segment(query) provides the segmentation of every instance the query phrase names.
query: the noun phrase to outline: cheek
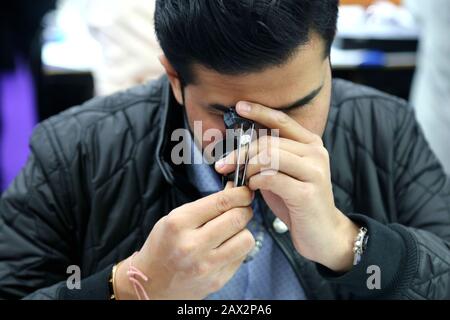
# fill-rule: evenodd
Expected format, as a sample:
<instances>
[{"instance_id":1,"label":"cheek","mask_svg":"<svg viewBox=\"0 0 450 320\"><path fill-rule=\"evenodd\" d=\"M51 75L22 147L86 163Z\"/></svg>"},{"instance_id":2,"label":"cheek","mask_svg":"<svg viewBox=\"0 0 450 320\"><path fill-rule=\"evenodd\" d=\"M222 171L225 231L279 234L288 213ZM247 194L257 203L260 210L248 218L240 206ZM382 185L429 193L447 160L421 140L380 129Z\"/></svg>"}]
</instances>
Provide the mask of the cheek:
<instances>
[{"instance_id":1,"label":"cheek","mask_svg":"<svg viewBox=\"0 0 450 320\"><path fill-rule=\"evenodd\" d=\"M196 135L201 134L202 140L202 145L203 149L213 142L211 138L213 136L217 136L219 132L216 130L219 130L222 137L225 133L225 128L222 116L218 115L208 112L203 108L195 106L187 106L186 111L189 122L190 127L192 131L196 132ZM198 138L198 136L195 137Z\"/></svg>"},{"instance_id":2,"label":"cheek","mask_svg":"<svg viewBox=\"0 0 450 320\"><path fill-rule=\"evenodd\" d=\"M326 125L328 117L329 111L329 99L324 98L317 101L312 105L307 106L306 108L292 115L292 119L293 118L304 127L315 134L322 136L324 132Z\"/></svg>"}]
</instances>

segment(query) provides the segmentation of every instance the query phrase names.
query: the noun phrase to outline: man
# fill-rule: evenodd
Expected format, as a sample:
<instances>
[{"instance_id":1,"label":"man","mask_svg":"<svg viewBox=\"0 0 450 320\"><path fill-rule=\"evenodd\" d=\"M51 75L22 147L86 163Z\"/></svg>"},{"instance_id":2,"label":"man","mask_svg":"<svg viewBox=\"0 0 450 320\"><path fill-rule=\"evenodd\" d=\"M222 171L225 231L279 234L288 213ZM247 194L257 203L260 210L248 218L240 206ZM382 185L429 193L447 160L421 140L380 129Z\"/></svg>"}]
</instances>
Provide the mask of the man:
<instances>
[{"instance_id":1,"label":"man","mask_svg":"<svg viewBox=\"0 0 450 320\"><path fill-rule=\"evenodd\" d=\"M0 201L0 297L5 298L50 298L135 299L146 295L151 299L351 299L368 298L399 299L442 299L450 297L450 185L437 160L428 147L410 109L400 100L373 90L342 81L332 81L329 59L330 46L335 33L338 0L237 1L201 1L157 0L155 19L156 32L164 53L161 61L168 75L156 82L105 98L99 98L44 122L36 130L31 142L33 153L27 165ZM187 127L194 132L195 122L201 121L203 134L212 128L225 132L223 113L234 105L239 115L257 123L263 128L279 130L279 137L261 136L262 154L269 159L276 156L275 166L266 168L251 147L246 187L218 189L220 177L234 170L235 153L216 163L214 169L207 165L176 164L172 154L177 142L172 133ZM74 265L81 269L80 289L72 289L67 283L67 268ZM209 137L192 146L193 152L201 152L212 143ZM147 277L134 278L142 287L128 278L139 270Z\"/></svg>"}]
</instances>

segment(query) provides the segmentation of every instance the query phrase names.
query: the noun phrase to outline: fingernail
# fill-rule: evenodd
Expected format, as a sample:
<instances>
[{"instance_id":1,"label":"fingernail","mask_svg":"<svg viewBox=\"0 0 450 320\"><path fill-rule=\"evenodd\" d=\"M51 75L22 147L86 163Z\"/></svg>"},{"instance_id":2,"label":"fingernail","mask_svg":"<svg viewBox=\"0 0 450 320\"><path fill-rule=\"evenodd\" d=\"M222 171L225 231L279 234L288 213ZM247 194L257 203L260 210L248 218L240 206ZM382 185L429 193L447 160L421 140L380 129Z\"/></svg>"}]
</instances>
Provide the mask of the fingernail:
<instances>
[{"instance_id":1,"label":"fingernail","mask_svg":"<svg viewBox=\"0 0 450 320\"><path fill-rule=\"evenodd\" d=\"M223 158L219 160L215 163L215 168L218 170L222 169L225 165L225 158Z\"/></svg>"},{"instance_id":2,"label":"fingernail","mask_svg":"<svg viewBox=\"0 0 450 320\"><path fill-rule=\"evenodd\" d=\"M237 106L237 108L239 112L247 114L250 113L251 109L252 108L250 104L246 102L240 102Z\"/></svg>"}]
</instances>

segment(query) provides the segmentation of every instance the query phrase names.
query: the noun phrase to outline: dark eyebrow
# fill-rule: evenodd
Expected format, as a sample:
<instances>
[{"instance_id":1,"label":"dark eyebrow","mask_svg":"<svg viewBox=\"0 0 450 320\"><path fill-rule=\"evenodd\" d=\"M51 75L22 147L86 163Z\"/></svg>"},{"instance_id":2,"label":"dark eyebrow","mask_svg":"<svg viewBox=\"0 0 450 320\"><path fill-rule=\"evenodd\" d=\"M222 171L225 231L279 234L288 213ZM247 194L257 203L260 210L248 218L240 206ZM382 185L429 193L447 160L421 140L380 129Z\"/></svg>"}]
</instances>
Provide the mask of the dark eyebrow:
<instances>
[{"instance_id":1,"label":"dark eyebrow","mask_svg":"<svg viewBox=\"0 0 450 320\"><path fill-rule=\"evenodd\" d=\"M323 87L323 83L319 88L316 89L311 92L306 96L287 106L286 106L279 108L274 108L274 109L286 112L301 106L303 106L309 103L310 102L319 94ZM219 104L210 104L209 107L221 112L225 112L232 106L226 106Z\"/></svg>"},{"instance_id":2,"label":"dark eyebrow","mask_svg":"<svg viewBox=\"0 0 450 320\"><path fill-rule=\"evenodd\" d=\"M309 103L310 102L319 94L323 87L323 83L320 87L314 90L304 97L291 104L290 105L279 108L276 108L276 110L285 111L283 112L289 111L298 107L303 106Z\"/></svg>"}]
</instances>

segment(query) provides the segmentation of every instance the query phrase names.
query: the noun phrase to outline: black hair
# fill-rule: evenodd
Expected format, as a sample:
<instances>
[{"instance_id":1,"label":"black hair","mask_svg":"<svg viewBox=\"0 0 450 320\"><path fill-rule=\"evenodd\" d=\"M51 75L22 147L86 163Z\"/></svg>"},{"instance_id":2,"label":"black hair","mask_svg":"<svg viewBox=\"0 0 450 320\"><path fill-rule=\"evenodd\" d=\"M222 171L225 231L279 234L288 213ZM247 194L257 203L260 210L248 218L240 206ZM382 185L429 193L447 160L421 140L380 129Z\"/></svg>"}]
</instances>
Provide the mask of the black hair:
<instances>
[{"instance_id":1,"label":"black hair","mask_svg":"<svg viewBox=\"0 0 450 320\"><path fill-rule=\"evenodd\" d=\"M223 74L235 75L262 71L267 67L284 65L300 46L308 42L313 31L324 39L324 58L328 57L335 34L338 12L338 0L156 0L155 29L160 44L166 57L178 73L184 85L195 82L191 68L193 64L199 64Z\"/></svg>"}]
</instances>

